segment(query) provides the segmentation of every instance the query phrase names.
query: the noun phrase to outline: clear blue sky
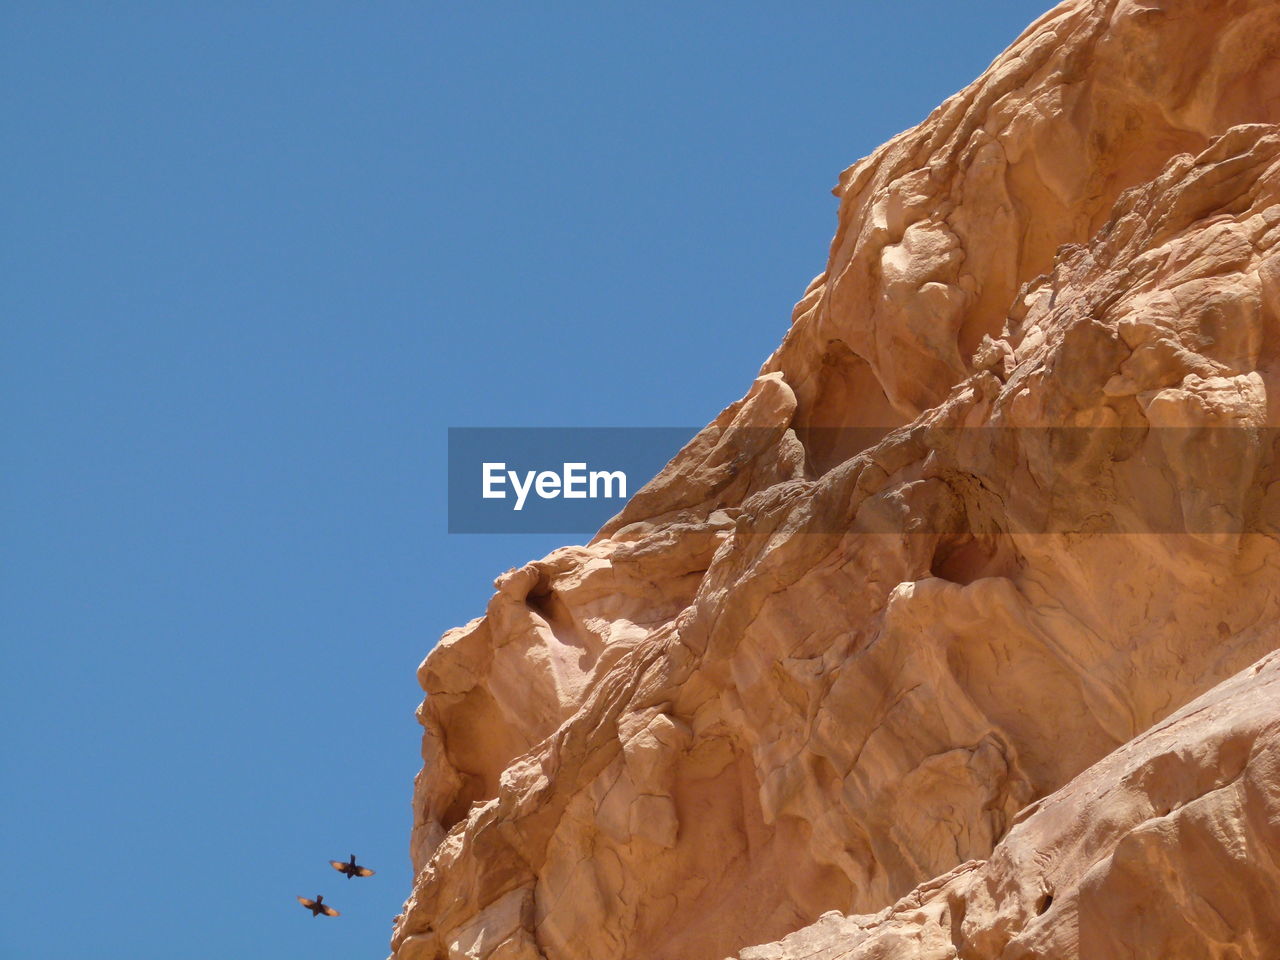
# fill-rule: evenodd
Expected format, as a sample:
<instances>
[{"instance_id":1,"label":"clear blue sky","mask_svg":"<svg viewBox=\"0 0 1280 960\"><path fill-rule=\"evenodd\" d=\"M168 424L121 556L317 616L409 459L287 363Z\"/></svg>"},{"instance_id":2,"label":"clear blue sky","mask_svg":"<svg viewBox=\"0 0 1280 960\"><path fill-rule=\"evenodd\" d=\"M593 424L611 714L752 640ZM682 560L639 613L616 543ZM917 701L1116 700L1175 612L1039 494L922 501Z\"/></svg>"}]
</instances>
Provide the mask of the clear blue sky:
<instances>
[{"instance_id":1,"label":"clear blue sky","mask_svg":"<svg viewBox=\"0 0 1280 960\"><path fill-rule=\"evenodd\" d=\"M978 74L1047 4L1041 1L633 4L228 2L139 4L9 0L1 13L4 180L2 408L3 824L0 954L20 959L383 958L391 920L407 891L411 780L419 765L414 668L442 631L482 612L493 576L559 545L559 536L449 536L445 532L445 429L452 425L677 425L703 423L740 394L785 331L791 306L823 263L834 224L836 174ZM354 851L380 872L372 880L346 881L324 863ZM314 921L292 899L324 891L345 916Z\"/></svg>"}]
</instances>

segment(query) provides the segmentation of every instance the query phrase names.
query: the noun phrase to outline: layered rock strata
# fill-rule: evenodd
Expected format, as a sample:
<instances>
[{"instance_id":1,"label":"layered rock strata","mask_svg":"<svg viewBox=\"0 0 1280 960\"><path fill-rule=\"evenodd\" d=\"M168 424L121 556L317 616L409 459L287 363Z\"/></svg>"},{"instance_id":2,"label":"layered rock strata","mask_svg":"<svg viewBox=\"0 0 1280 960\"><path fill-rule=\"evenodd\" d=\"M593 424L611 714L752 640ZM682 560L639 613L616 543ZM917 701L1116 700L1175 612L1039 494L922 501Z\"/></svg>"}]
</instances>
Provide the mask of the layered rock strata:
<instances>
[{"instance_id":1,"label":"layered rock strata","mask_svg":"<svg viewBox=\"0 0 1280 960\"><path fill-rule=\"evenodd\" d=\"M446 634L421 666L424 767L414 794L415 885L392 939L399 960L717 960L721 958L1280 957L1276 659L1280 585L1280 257L1280 1L1078 0L1045 14L976 82L840 177L840 218L828 265L797 305L789 333L744 396L707 427L585 547L567 547L499 578L486 615Z\"/></svg>"}]
</instances>

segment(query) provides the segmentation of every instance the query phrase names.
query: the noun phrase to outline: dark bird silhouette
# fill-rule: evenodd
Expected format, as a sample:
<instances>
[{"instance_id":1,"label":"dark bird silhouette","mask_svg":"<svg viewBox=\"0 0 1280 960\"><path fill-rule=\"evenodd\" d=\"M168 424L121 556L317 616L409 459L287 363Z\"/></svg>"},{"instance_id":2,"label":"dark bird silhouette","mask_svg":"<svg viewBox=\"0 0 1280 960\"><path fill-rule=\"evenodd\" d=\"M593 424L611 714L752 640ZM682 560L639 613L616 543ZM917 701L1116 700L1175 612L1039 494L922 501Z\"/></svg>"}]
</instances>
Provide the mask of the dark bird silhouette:
<instances>
[{"instance_id":1,"label":"dark bird silhouette","mask_svg":"<svg viewBox=\"0 0 1280 960\"><path fill-rule=\"evenodd\" d=\"M332 867L342 873L349 879L355 877L365 877L372 876L375 872L374 870L361 866L356 863L356 856L351 854L349 862L345 862L333 860L329 861Z\"/></svg>"},{"instance_id":2,"label":"dark bird silhouette","mask_svg":"<svg viewBox=\"0 0 1280 960\"><path fill-rule=\"evenodd\" d=\"M322 914L331 917L336 917L340 915L339 911L324 903L322 895L317 895L314 901L300 896L297 899L301 905L310 910L314 918Z\"/></svg>"}]
</instances>

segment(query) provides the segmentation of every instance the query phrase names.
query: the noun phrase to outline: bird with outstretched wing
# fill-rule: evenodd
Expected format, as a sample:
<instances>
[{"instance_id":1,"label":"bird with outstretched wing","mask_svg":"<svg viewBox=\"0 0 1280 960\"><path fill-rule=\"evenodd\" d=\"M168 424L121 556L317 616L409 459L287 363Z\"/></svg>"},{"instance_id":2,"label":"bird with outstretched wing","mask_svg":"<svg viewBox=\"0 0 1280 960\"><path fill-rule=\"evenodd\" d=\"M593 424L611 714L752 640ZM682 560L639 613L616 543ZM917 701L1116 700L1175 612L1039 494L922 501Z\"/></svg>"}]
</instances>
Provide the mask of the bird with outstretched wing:
<instances>
[{"instance_id":1,"label":"bird with outstretched wing","mask_svg":"<svg viewBox=\"0 0 1280 960\"><path fill-rule=\"evenodd\" d=\"M355 877L368 877L374 875L375 871L369 868L357 864L355 854L351 854L348 862L333 860L329 861L330 865L336 870L342 873L349 879Z\"/></svg>"},{"instance_id":2,"label":"bird with outstretched wing","mask_svg":"<svg viewBox=\"0 0 1280 960\"><path fill-rule=\"evenodd\" d=\"M322 895L317 895L314 901L304 897L298 896L297 899L300 904L311 911L313 917L323 915L331 917L336 917L340 916L339 911L324 903Z\"/></svg>"}]
</instances>

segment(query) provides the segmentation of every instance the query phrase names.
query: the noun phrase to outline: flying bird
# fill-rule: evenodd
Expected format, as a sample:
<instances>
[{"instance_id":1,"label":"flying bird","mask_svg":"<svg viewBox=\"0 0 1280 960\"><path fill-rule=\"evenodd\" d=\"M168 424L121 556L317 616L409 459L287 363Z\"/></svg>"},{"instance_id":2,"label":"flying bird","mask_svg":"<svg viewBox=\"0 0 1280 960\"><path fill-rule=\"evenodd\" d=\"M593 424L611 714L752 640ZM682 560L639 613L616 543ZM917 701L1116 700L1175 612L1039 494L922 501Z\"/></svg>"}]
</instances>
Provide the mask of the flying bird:
<instances>
[{"instance_id":1,"label":"flying bird","mask_svg":"<svg viewBox=\"0 0 1280 960\"><path fill-rule=\"evenodd\" d=\"M301 905L310 910L314 918L322 914L331 917L340 916L339 911L324 903L322 895L317 895L314 901L300 896L297 899Z\"/></svg>"},{"instance_id":2,"label":"flying bird","mask_svg":"<svg viewBox=\"0 0 1280 960\"><path fill-rule=\"evenodd\" d=\"M355 877L368 877L373 875L375 871L357 864L355 854L351 854L349 862L345 862L333 860L329 861L332 867L342 873L349 879Z\"/></svg>"}]
</instances>

